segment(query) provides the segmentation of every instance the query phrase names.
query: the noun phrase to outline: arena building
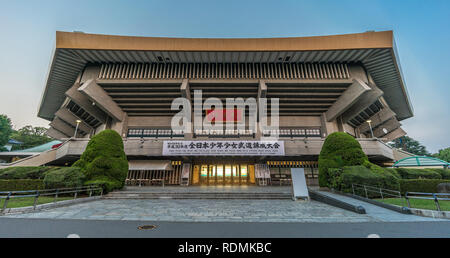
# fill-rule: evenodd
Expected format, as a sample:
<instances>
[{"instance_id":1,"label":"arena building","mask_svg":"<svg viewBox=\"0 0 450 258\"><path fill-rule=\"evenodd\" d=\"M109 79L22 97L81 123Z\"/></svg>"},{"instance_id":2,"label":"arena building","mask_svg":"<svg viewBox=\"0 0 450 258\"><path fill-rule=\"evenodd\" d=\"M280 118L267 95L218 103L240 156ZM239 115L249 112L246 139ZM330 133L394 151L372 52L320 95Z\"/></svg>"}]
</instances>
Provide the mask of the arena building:
<instances>
[{"instance_id":1,"label":"arena building","mask_svg":"<svg viewBox=\"0 0 450 258\"><path fill-rule=\"evenodd\" d=\"M401 121L414 115L402 74L392 31L384 31L330 36L280 38L161 38L100 35L77 32L56 32L56 45L37 116L50 121L49 136L65 142L57 149L22 161L22 165L38 161L42 164L69 164L79 158L91 137L105 129L114 129L122 136L130 168L127 184L155 184L161 182L174 185L229 185L264 184L279 185L290 184L290 167L304 167L308 185L317 184L317 162L321 147L327 135L338 131L345 132L357 138L371 161L380 164L394 161L395 150L385 143L407 134L401 127ZM255 99L259 104L262 99L278 99L279 127L276 131L277 139L264 140L272 132L249 126L248 117L253 111L249 108L217 109L220 113L236 115L231 120L237 124L244 121L244 128L206 129L192 125L188 130L174 130L170 123L179 110L171 108L174 99L185 97L193 111L198 107L204 119L216 109L205 106L205 102L194 102L194 94L201 92L203 99L214 98L224 101L228 98ZM225 114L224 121L230 121ZM263 122L258 118L255 124Z\"/></svg>"}]
</instances>

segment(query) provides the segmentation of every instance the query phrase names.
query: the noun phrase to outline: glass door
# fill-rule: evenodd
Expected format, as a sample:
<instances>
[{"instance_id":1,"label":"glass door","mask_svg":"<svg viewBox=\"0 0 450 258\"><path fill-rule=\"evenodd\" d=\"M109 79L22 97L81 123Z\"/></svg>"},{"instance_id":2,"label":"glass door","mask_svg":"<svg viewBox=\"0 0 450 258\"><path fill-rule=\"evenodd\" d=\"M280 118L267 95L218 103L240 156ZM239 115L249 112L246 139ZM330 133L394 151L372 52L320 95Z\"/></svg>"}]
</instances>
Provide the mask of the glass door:
<instances>
[{"instance_id":1,"label":"glass door","mask_svg":"<svg viewBox=\"0 0 450 258\"><path fill-rule=\"evenodd\" d=\"M225 180L224 178L225 184L232 184L232 166L230 165L225 165Z\"/></svg>"},{"instance_id":2,"label":"glass door","mask_svg":"<svg viewBox=\"0 0 450 258\"><path fill-rule=\"evenodd\" d=\"M208 166L206 165L201 165L200 178L200 184L208 184Z\"/></svg>"},{"instance_id":3,"label":"glass door","mask_svg":"<svg viewBox=\"0 0 450 258\"><path fill-rule=\"evenodd\" d=\"M216 166L216 176L217 174L216 180L216 184L219 185L223 185L224 183L224 165L220 164L219 164L217 165Z\"/></svg>"},{"instance_id":4,"label":"glass door","mask_svg":"<svg viewBox=\"0 0 450 258\"><path fill-rule=\"evenodd\" d=\"M232 183L236 185L240 183L239 178L239 168L238 170L239 166L237 165L232 165Z\"/></svg>"},{"instance_id":5,"label":"glass door","mask_svg":"<svg viewBox=\"0 0 450 258\"><path fill-rule=\"evenodd\" d=\"M214 165L209 165L208 178L208 183L209 185L213 185L216 184L216 180L217 176L216 171L216 166Z\"/></svg>"},{"instance_id":6,"label":"glass door","mask_svg":"<svg viewBox=\"0 0 450 258\"><path fill-rule=\"evenodd\" d=\"M240 165L240 184L247 184L248 178L248 166L246 165Z\"/></svg>"}]
</instances>

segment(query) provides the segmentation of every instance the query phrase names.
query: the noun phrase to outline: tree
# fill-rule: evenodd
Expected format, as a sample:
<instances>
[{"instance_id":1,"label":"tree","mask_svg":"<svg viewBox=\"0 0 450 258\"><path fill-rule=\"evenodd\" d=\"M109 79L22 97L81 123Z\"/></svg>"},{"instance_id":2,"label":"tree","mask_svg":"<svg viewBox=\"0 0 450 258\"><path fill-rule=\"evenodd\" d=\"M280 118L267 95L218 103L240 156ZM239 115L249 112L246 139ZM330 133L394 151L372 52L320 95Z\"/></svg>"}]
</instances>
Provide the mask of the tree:
<instances>
[{"instance_id":1,"label":"tree","mask_svg":"<svg viewBox=\"0 0 450 258\"><path fill-rule=\"evenodd\" d=\"M16 131L15 131L11 134L11 138L21 142L24 143L19 146L13 146L13 150L17 150L30 148L44 144L53 140L45 134L47 130L47 129L43 127L34 127L30 125L27 125Z\"/></svg>"},{"instance_id":2,"label":"tree","mask_svg":"<svg viewBox=\"0 0 450 258\"><path fill-rule=\"evenodd\" d=\"M447 148L439 150L439 152L432 155L433 157L443 160L447 162L450 162L450 147Z\"/></svg>"},{"instance_id":3,"label":"tree","mask_svg":"<svg viewBox=\"0 0 450 258\"><path fill-rule=\"evenodd\" d=\"M71 167L79 167L86 176L86 184L100 184L108 192L115 189L119 189L123 188L128 172L128 161L124 149L122 138L116 131L107 129L101 132L91 138L85 150L78 161L76 161Z\"/></svg>"},{"instance_id":4,"label":"tree","mask_svg":"<svg viewBox=\"0 0 450 258\"><path fill-rule=\"evenodd\" d=\"M329 179L333 176L329 174L329 170L333 168L341 168L345 166L365 165L365 164L369 163L368 158L363 151L359 142L355 138L348 134L343 132L336 132L327 136L321 150L318 161L319 165L319 185L323 187L329 186Z\"/></svg>"},{"instance_id":5,"label":"tree","mask_svg":"<svg viewBox=\"0 0 450 258\"><path fill-rule=\"evenodd\" d=\"M0 115L0 151L4 151L7 149L3 147L3 146L7 144L13 131L12 129L11 120L5 115Z\"/></svg>"},{"instance_id":6,"label":"tree","mask_svg":"<svg viewBox=\"0 0 450 258\"><path fill-rule=\"evenodd\" d=\"M424 146L414 139L407 136L403 136L403 137L398 138L391 143L389 144L393 147L398 148L416 155L421 156L430 156L431 154L427 151L425 146Z\"/></svg>"}]
</instances>

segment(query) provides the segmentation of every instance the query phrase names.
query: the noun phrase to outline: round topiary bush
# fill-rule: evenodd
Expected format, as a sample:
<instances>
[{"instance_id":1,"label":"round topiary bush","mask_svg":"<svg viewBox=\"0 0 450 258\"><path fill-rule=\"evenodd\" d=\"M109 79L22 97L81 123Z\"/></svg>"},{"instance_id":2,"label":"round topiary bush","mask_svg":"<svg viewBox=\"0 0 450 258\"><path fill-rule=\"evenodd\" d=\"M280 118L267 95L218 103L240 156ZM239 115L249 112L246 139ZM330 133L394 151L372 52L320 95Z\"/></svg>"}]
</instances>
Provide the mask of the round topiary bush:
<instances>
[{"instance_id":1,"label":"round topiary bush","mask_svg":"<svg viewBox=\"0 0 450 258\"><path fill-rule=\"evenodd\" d=\"M330 176L328 173L330 168L340 168L347 166L363 165L369 163L368 158L362 150L360 143L356 139L350 135L346 133L342 132L336 132L331 134L326 138L321 150L319 157L319 185L322 187L326 187L330 185Z\"/></svg>"},{"instance_id":2,"label":"round topiary bush","mask_svg":"<svg viewBox=\"0 0 450 258\"><path fill-rule=\"evenodd\" d=\"M123 142L121 137L115 130L105 130L91 138L84 152L78 161L73 164L73 167L79 167L86 176L86 180L85 184L91 184L93 183L102 185L107 192L115 189L119 189L123 187L128 171L128 162L124 150Z\"/></svg>"}]
</instances>

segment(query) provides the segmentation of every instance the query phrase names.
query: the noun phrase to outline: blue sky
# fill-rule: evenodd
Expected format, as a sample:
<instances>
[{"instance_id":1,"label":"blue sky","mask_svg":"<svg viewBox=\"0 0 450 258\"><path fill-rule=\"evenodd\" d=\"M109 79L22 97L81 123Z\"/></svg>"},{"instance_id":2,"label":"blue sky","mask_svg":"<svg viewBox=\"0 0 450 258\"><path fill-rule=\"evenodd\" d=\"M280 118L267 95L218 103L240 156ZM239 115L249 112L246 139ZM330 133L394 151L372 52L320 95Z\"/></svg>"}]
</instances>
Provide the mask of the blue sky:
<instances>
[{"instance_id":1,"label":"blue sky","mask_svg":"<svg viewBox=\"0 0 450 258\"><path fill-rule=\"evenodd\" d=\"M450 126L449 109L450 86L447 80L450 70L450 30L450 1L387 0L383 1L370 0L300 1L250 1L238 0L216 1L158 1L70 0L10 1L0 0L0 113L9 115L16 129L28 124L39 126L47 126L49 122L37 117L37 110L45 82L55 39L55 31L82 31L88 33L146 36L191 37L281 37L327 35L364 32L370 30L394 30L400 60L405 80L415 112L415 116L402 122L409 136L418 140L426 146L429 151L435 152L439 149L450 146L450 138L448 134Z\"/></svg>"}]
</instances>

